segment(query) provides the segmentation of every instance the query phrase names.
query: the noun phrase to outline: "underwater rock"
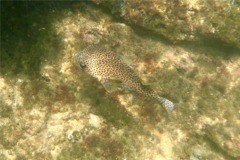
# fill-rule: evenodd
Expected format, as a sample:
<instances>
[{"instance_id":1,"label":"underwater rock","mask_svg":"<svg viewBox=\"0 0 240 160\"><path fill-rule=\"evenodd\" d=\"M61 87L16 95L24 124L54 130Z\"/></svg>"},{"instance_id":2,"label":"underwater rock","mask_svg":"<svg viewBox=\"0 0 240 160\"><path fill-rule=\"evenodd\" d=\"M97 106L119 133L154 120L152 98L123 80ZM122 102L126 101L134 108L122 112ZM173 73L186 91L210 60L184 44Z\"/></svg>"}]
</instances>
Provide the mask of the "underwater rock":
<instances>
[{"instance_id":1,"label":"underwater rock","mask_svg":"<svg viewBox=\"0 0 240 160\"><path fill-rule=\"evenodd\" d=\"M113 15L117 16L122 18L131 24L143 27L154 32L164 36L165 37L174 42L185 40L190 41L203 40L216 41L216 40L239 48L240 44L239 38L240 36L239 29L240 31L240 6L239 2L231 0L224 1L212 0L203 1L199 0L191 0L183 1L167 0L149 1L125 0L127 1L119 0L92 0L95 4L104 6L104 7L109 9Z\"/></svg>"},{"instance_id":2,"label":"underwater rock","mask_svg":"<svg viewBox=\"0 0 240 160\"><path fill-rule=\"evenodd\" d=\"M11 160L20 159L60 159L64 160L75 159L129 159L134 160L157 159L189 159L193 160L206 159L216 160L235 159L239 157L240 132L239 109L240 89L240 59L237 51L222 50L216 47L208 47L191 42L189 46L175 45L151 34L141 35L136 33L137 27L132 28L126 23L117 21L97 7L88 2L59 2L55 1L50 4L46 2L8 2L1 2L1 8L5 17L1 19L1 37L3 43L1 47L0 100L0 159L7 159ZM162 93L171 98L176 106L175 110L168 115L158 103L136 94L137 98L126 92L119 92L109 95L96 80L84 72L80 72L73 61L73 54L93 43L119 54L136 71L143 81ZM120 13L118 8L124 7L123 3L130 4L135 1L123 1L119 0L114 13ZM20 4L29 7L29 3L37 7L31 10L22 8ZM173 32L168 36L174 36Z\"/></svg>"}]
</instances>

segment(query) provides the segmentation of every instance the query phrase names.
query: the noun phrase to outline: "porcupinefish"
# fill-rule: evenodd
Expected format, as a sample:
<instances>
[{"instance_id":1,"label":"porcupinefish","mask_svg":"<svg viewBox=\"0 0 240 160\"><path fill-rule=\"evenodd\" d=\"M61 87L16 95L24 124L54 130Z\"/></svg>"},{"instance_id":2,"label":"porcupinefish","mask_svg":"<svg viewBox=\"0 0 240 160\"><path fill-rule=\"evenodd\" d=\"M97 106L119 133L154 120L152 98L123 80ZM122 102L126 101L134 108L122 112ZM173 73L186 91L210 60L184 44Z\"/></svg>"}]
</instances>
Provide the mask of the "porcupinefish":
<instances>
[{"instance_id":1,"label":"porcupinefish","mask_svg":"<svg viewBox=\"0 0 240 160\"><path fill-rule=\"evenodd\" d=\"M93 77L97 78L104 86L108 81L113 80L117 80L121 81L122 84L125 85L131 89L134 90L143 95L157 99L166 109L168 111L172 111L174 108L174 103L169 100L160 96L148 86L144 85L143 85L142 81L137 75L132 68L128 65L116 54L108 50L102 49L98 47L94 46L90 46L79 52L74 55L74 60L76 64L77 65Z\"/></svg>"}]
</instances>

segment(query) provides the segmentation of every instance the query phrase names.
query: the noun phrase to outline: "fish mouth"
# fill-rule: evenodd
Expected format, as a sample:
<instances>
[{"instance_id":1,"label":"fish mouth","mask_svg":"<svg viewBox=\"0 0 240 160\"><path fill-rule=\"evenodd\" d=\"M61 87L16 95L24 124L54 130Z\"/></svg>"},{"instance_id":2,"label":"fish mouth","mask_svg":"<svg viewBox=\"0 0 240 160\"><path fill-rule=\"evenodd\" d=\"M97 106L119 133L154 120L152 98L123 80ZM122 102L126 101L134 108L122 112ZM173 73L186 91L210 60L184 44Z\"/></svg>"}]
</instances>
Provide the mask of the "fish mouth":
<instances>
[{"instance_id":1,"label":"fish mouth","mask_svg":"<svg viewBox=\"0 0 240 160\"><path fill-rule=\"evenodd\" d=\"M78 52L74 53L73 54L73 60L75 64L77 64L78 56Z\"/></svg>"},{"instance_id":2,"label":"fish mouth","mask_svg":"<svg viewBox=\"0 0 240 160\"><path fill-rule=\"evenodd\" d=\"M81 52L77 52L73 54L73 60L75 64L79 65L80 62L82 58L81 57Z\"/></svg>"},{"instance_id":3,"label":"fish mouth","mask_svg":"<svg viewBox=\"0 0 240 160\"><path fill-rule=\"evenodd\" d=\"M82 52L76 52L73 56L73 60L76 65L82 69L86 68L86 66L84 62L83 61L83 57Z\"/></svg>"}]
</instances>

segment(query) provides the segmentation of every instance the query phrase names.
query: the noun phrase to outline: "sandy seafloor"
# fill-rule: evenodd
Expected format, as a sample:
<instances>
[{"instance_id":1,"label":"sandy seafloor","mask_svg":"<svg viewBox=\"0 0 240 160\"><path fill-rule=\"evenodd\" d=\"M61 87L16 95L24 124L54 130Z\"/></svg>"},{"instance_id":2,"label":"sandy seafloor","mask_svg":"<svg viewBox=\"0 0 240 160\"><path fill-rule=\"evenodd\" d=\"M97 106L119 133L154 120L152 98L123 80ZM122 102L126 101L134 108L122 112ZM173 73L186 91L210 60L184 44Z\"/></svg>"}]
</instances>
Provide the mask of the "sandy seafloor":
<instances>
[{"instance_id":1,"label":"sandy seafloor","mask_svg":"<svg viewBox=\"0 0 240 160\"><path fill-rule=\"evenodd\" d=\"M6 2L1 5L1 60L0 93L0 160L22 159L30 159L39 160L48 159L71 160L93 160L97 159L118 160L183 160L187 159L196 160L211 160L238 159L240 155L240 57L239 49L209 40L204 43L190 42L172 43L162 37L142 28L129 25L105 12L101 8L84 3L69 2L34 3ZM107 93L99 82L82 71L73 62L73 54L90 44L98 44L120 55L136 72L143 81L163 96L172 100L176 107L172 113L167 113L163 107L156 101L126 90Z\"/></svg>"}]
</instances>

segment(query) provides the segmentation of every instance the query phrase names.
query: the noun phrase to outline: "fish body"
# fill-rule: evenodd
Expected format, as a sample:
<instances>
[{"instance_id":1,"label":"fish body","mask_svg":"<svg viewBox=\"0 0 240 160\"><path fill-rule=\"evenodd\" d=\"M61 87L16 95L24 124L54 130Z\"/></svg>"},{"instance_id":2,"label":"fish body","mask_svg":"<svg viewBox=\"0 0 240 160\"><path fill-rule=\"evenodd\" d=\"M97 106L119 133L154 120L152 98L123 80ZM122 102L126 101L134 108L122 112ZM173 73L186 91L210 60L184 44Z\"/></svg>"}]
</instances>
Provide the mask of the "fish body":
<instances>
[{"instance_id":1,"label":"fish body","mask_svg":"<svg viewBox=\"0 0 240 160\"><path fill-rule=\"evenodd\" d=\"M155 91L151 90L148 86L142 84L142 81L130 66L129 66L125 63L123 61L118 55L110 51L103 49L97 48L99 47L90 46L80 52L76 53L74 57L75 59L75 63L81 68L93 77L97 78L102 84L110 80L119 80L125 85L141 94L142 94L149 97L155 98L165 107L167 111L172 111L174 108L174 104L169 100L158 95Z\"/></svg>"}]
</instances>

